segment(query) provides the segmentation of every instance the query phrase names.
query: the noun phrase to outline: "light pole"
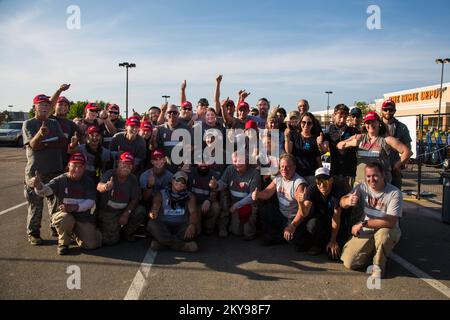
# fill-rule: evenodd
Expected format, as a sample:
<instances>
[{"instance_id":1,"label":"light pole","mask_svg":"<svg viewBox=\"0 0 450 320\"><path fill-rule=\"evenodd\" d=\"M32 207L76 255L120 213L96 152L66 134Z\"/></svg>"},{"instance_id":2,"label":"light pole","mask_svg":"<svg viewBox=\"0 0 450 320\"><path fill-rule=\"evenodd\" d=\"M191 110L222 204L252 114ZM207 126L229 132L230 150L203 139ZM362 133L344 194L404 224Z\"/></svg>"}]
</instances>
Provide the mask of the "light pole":
<instances>
[{"instance_id":1,"label":"light pole","mask_svg":"<svg viewBox=\"0 0 450 320\"><path fill-rule=\"evenodd\" d=\"M125 67L126 69L126 118L128 118L128 69L136 67L136 64L132 63L124 62L123 63L119 63L119 67Z\"/></svg>"},{"instance_id":2,"label":"light pole","mask_svg":"<svg viewBox=\"0 0 450 320\"><path fill-rule=\"evenodd\" d=\"M327 95L327 128L329 125L330 120L329 117L329 113L330 105L329 100L330 94L334 94L333 93L332 91L327 91L325 92Z\"/></svg>"},{"instance_id":3,"label":"light pole","mask_svg":"<svg viewBox=\"0 0 450 320\"><path fill-rule=\"evenodd\" d=\"M440 91L439 100L438 117L438 121L437 126L438 132L440 132L441 114L441 108L442 94L443 80L444 68L444 64L449 63L450 63L450 58L443 59L439 59L439 58L435 60L436 64L442 64L441 74Z\"/></svg>"},{"instance_id":4,"label":"light pole","mask_svg":"<svg viewBox=\"0 0 450 320\"><path fill-rule=\"evenodd\" d=\"M165 103L167 103L169 98L171 97L167 95L164 95L161 97L165 99Z\"/></svg>"}]
</instances>

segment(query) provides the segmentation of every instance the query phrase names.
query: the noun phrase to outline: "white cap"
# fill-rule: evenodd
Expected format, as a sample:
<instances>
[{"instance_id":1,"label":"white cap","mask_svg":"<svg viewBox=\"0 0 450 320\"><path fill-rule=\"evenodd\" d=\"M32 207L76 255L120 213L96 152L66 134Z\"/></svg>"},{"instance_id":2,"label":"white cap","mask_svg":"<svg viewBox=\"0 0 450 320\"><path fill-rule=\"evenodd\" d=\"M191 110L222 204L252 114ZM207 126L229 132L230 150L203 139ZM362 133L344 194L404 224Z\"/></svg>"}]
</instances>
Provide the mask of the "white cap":
<instances>
[{"instance_id":1,"label":"white cap","mask_svg":"<svg viewBox=\"0 0 450 320\"><path fill-rule=\"evenodd\" d=\"M315 177L324 176L330 177L330 171L329 169L324 167L322 167L318 168L315 172Z\"/></svg>"}]
</instances>

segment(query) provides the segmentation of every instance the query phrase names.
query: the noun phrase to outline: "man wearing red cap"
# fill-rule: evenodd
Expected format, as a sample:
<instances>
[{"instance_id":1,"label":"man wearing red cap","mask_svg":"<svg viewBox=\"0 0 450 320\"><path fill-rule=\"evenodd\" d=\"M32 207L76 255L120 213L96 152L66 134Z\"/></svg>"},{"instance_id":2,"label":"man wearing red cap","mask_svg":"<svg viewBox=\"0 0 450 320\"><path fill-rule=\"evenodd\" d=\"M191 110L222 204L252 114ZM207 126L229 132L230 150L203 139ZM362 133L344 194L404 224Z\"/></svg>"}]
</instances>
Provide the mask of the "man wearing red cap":
<instances>
[{"instance_id":1,"label":"man wearing red cap","mask_svg":"<svg viewBox=\"0 0 450 320\"><path fill-rule=\"evenodd\" d=\"M127 151L133 154L135 163L134 164L134 170L135 172L139 170L145 159L146 155L146 144L144 139L139 134L140 124L140 120L137 116L132 116L127 119L126 124L126 131L115 134L111 142L110 146L110 150L113 154L114 158L117 159L122 153Z\"/></svg>"},{"instance_id":2,"label":"man wearing red cap","mask_svg":"<svg viewBox=\"0 0 450 320\"><path fill-rule=\"evenodd\" d=\"M79 125L79 129L82 134L82 141L84 144L85 135L87 128L93 125L99 127L100 131L103 135L106 131L109 136L114 134L118 131L114 125L111 121L106 110L102 110L98 104L94 102L89 102L85 107L84 116Z\"/></svg>"},{"instance_id":3,"label":"man wearing red cap","mask_svg":"<svg viewBox=\"0 0 450 320\"><path fill-rule=\"evenodd\" d=\"M120 155L117 167L118 168L105 172L97 186L97 191L101 193L100 198L98 216L100 229L102 234L103 243L107 245L113 245L119 242L121 231L126 240L133 243L135 239L134 233L144 220L146 214L145 210L139 203L141 195L137 178L132 173L135 160L132 154L128 152L125 152Z\"/></svg>"},{"instance_id":4,"label":"man wearing red cap","mask_svg":"<svg viewBox=\"0 0 450 320\"><path fill-rule=\"evenodd\" d=\"M182 123L187 127L193 118L193 110L192 103L188 101L185 101L181 103L181 104L179 120Z\"/></svg>"},{"instance_id":5,"label":"man wearing red cap","mask_svg":"<svg viewBox=\"0 0 450 320\"><path fill-rule=\"evenodd\" d=\"M101 176L111 164L112 158L110 150L103 147L101 143L102 139L99 128L95 126L89 126L86 132L86 143L84 144L78 145L76 140L72 141L69 145L68 153L71 154L77 153L81 153L85 156L86 160L86 174L92 178L95 183L98 183Z\"/></svg>"},{"instance_id":6,"label":"man wearing red cap","mask_svg":"<svg viewBox=\"0 0 450 320\"><path fill-rule=\"evenodd\" d=\"M219 236L225 237L229 234L227 229L230 215L231 219L230 231L234 234L240 236L243 234L245 240L251 240L255 238L256 234L256 206L253 205L252 194L255 189L260 187L260 175L258 171L249 166L244 156L234 152L232 156L233 165L228 165L219 181L212 180L209 187L214 191L220 191L226 189L230 190L231 198L231 202L229 206L223 207L219 221Z\"/></svg>"},{"instance_id":7,"label":"man wearing red cap","mask_svg":"<svg viewBox=\"0 0 450 320\"><path fill-rule=\"evenodd\" d=\"M142 192L143 198L143 203L148 211L151 207L152 199L155 194L160 191L168 187L171 181L173 175L166 167L167 162L165 152L161 149L156 149L151 151L150 160L150 164L151 168L147 170L142 173L139 179L140 185Z\"/></svg>"},{"instance_id":8,"label":"man wearing red cap","mask_svg":"<svg viewBox=\"0 0 450 320\"><path fill-rule=\"evenodd\" d=\"M412 140L407 126L394 117L396 110L396 105L394 101L390 99L387 100L382 103L382 121L388 126L389 135L396 138L410 149L411 149L411 142ZM391 184L401 189L402 185L402 175L400 170L396 170L392 169L392 179ZM391 152L390 155L391 166L394 168L395 163L400 159L399 154L395 152Z\"/></svg>"},{"instance_id":9,"label":"man wearing red cap","mask_svg":"<svg viewBox=\"0 0 450 320\"><path fill-rule=\"evenodd\" d=\"M143 162L143 164L147 163L150 158L151 147L152 145L153 126L151 122L145 117L141 120L140 126L139 135L144 138L146 145L146 156Z\"/></svg>"},{"instance_id":10,"label":"man wearing red cap","mask_svg":"<svg viewBox=\"0 0 450 320\"><path fill-rule=\"evenodd\" d=\"M47 184L43 184L38 172L35 177L31 179L30 184L39 196L47 196L54 195L57 199L59 204L58 211L52 217L52 222L58 233L58 254L63 255L68 254L70 245L72 241L72 235L80 247L84 249L95 249L101 246L101 233L96 229L94 216L91 214L91 210L95 204L96 194L94 182L85 174L85 157L79 153L71 155L68 166L68 172L61 175L53 179Z\"/></svg>"},{"instance_id":11,"label":"man wearing red cap","mask_svg":"<svg viewBox=\"0 0 450 320\"><path fill-rule=\"evenodd\" d=\"M33 245L38 245L42 244L42 240L40 236L40 231L43 207L43 199L36 194L31 186L30 181L35 175L37 170L42 176L42 181L46 183L63 172L63 161L61 149L65 147L65 138L59 123L55 120L49 119L51 106L50 98L46 95L40 94L33 99L35 117L24 122L23 127L24 146L26 147L27 163L25 169L25 197L28 202L27 232L29 242ZM55 198L51 196L47 199L49 211L49 215L57 211L57 206Z\"/></svg>"}]
</instances>

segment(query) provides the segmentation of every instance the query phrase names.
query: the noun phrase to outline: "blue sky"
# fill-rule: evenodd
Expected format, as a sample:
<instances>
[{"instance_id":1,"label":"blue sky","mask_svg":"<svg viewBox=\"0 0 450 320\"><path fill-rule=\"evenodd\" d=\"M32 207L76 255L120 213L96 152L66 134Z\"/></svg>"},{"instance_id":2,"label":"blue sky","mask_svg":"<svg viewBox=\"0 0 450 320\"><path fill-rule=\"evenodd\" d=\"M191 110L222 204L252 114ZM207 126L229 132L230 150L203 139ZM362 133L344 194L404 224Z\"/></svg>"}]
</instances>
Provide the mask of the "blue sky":
<instances>
[{"instance_id":1,"label":"blue sky","mask_svg":"<svg viewBox=\"0 0 450 320\"><path fill-rule=\"evenodd\" d=\"M33 96L39 93L52 94L61 83L71 83L72 87L66 95L73 100L105 100L125 106L125 69L117 67L119 62L128 61L136 63L138 68L130 70L130 107L142 112L152 105L161 105L163 94L170 95L173 103L179 103L179 88L182 80L188 80L187 98L195 103L201 96L213 100L215 76L221 72L224 76L221 96L236 99L238 89L245 89L250 92L249 103L254 106L258 98L267 97L274 105L279 104L289 110L295 108L298 98L308 98L313 110L324 110L327 101L325 91L334 91L329 104L345 103L350 106L355 101L370 101L381 97L383 93L440 83L440 67L433 62L436 57L450 57L450 1L413 1L220 1L191 0L147 1L2 1L0 6L0 111L13 104L15 110L29 110ZM367 7L373 3L381 8L381 30L370 30L366 27ZM79 5L81 12L81 30L68 30L66 24L69 14L65 11L69 5ZM450 81L448 66L444 80Z\"/></svg>"}]
</instances>

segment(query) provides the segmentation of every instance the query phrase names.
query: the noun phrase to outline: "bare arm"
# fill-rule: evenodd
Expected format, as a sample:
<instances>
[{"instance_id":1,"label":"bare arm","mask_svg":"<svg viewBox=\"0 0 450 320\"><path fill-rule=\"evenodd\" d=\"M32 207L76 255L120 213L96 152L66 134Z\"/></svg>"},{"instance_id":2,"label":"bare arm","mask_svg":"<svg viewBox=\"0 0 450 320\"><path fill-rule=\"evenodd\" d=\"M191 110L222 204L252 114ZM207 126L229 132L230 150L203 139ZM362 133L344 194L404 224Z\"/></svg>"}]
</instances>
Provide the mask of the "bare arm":
<instances>
[{"instance_id":1,"label":"bare arm","mask_svg":"<svg viewBox=\"0 0 450 320\"><path fill-rule=\"evenodd\" d=\"M387 144L401 155L399 162L395 164L395 167L400 167L407 164L412 154L412 151L404 144L397 139L393 137L386 137L385 139Z\"/></svg>"},{"instance_id":2,"label":"bare arm","mask_svg":"<svg viewBox=\"0 0 450 320\"><path fill-rule=\"evenodd\" d=\"M276 190L276 185L274 181L272 181L266 188L265 190L257 192L259 191L255 190L254 193L256 195L256 200L267 200L269 199L275 194Z\"/></svg>"},{"instance_id":3,"label":"bare arm","mask_svg":"<svg viewBox=\"0 0 450 320\"><path fill-rule=\"evenodd\" d=\"M50 109L48 113L50 115L54 113L56 104L57 104L57 101L62 92L67 90L70 88L70 84L62 84L58 89L53 95L50 100Z\"/></svg>"},{"instance_id":4,"label":"bare arm","mask_svg":"<svg viewBox=\"0 0 450 320\"><path fill-rule=\"evenodd\" d=\"M227 99L222 102L221 107L222 115L224 120L227 125L234 126L234 121L233 117L229 115L226 109L227 104L229 100L229 96Z\"/></svg>"},{"instance_id":5,"label":"bare arm","mask_svg":"<svg viewBox=\"0 0 450 320\"><path fill-rule=\"evenodd\" d=\"M158 118L157 123L159 125L164 124L165 120L166 112L168 107L168 103L167 102L165 103L161 106L161 112Z\"/></svg>"},{"instance_id":6,"label":"bare arm","mask_svg":"<svg viewBox=\"0 0 450 320\"><path fill-rule=\"evenodd\" d=\"M216 79L215 97L215 108L217 115L220 115L221 111L220 98L220 88L223 75L219 75L218 76Z\"/></svg>"},{"instance_id":7,"label":"bare arm","mask_svg":"<svg viewBox=\"0 0 450 320\"><path fill-rule=\"evenodd\" d=\"M337 149L342 150L352 147L356 147L358 146L358 142L361 136L360 134L356 135L355 135L346 140L342 141L337 144Z\"/></svg>"}]
</instances>

